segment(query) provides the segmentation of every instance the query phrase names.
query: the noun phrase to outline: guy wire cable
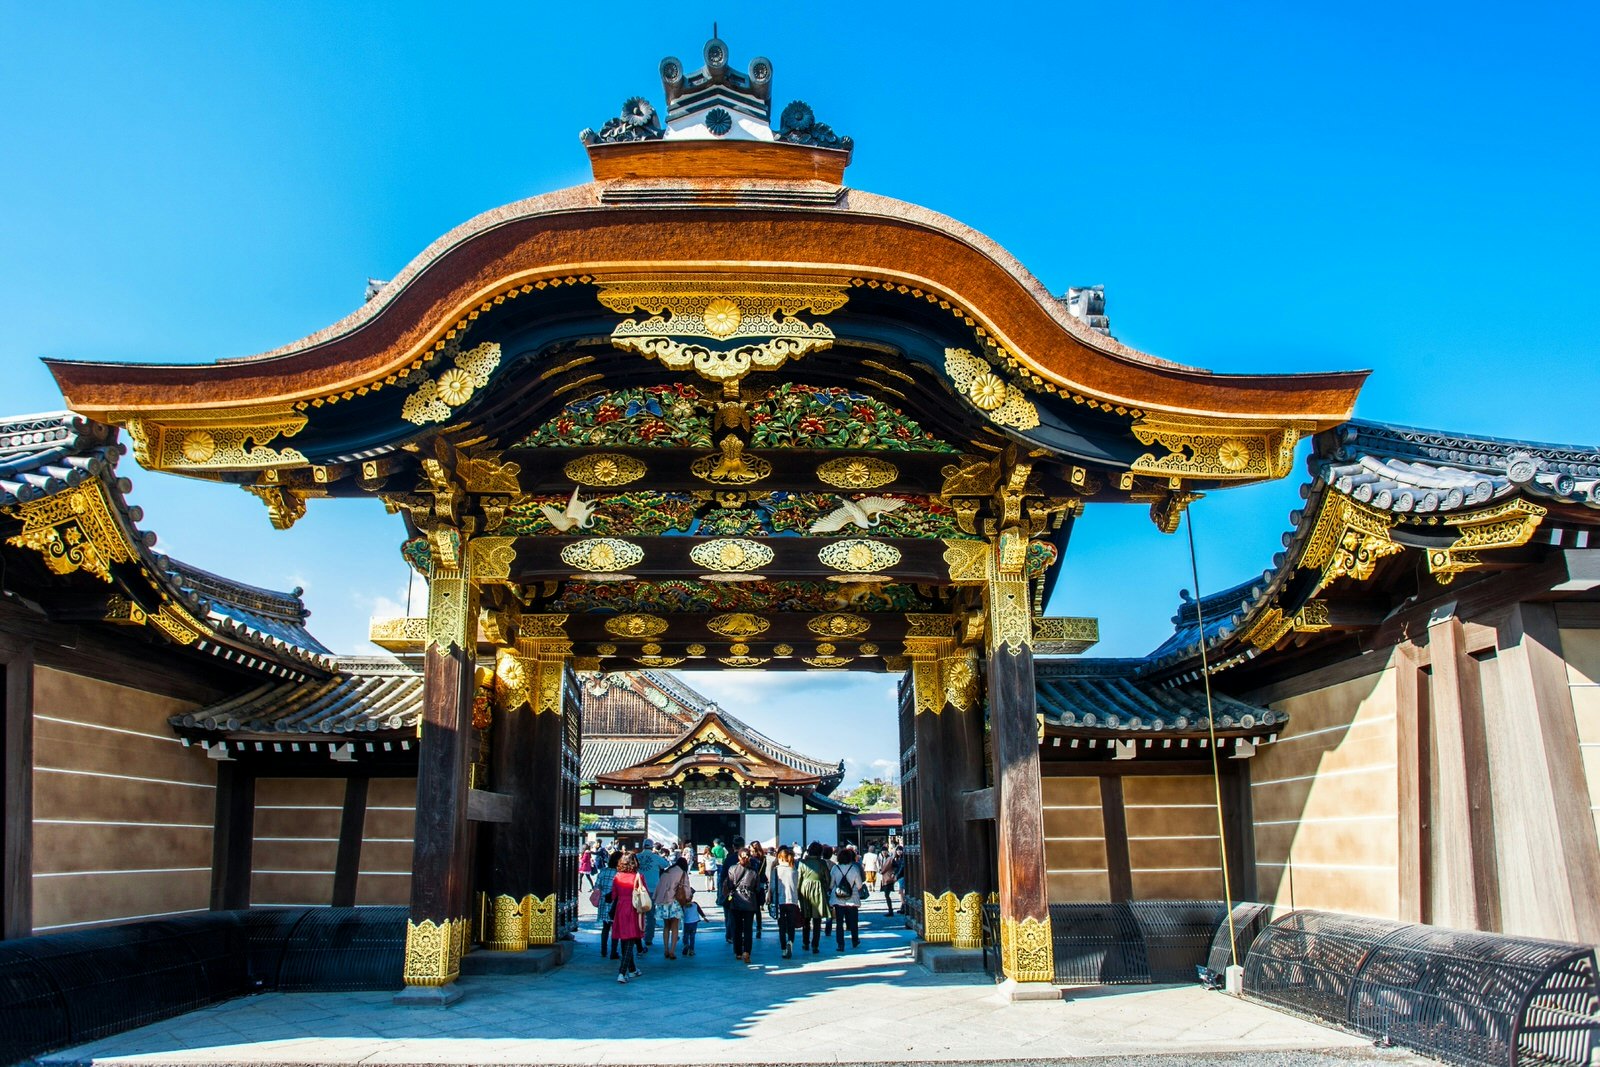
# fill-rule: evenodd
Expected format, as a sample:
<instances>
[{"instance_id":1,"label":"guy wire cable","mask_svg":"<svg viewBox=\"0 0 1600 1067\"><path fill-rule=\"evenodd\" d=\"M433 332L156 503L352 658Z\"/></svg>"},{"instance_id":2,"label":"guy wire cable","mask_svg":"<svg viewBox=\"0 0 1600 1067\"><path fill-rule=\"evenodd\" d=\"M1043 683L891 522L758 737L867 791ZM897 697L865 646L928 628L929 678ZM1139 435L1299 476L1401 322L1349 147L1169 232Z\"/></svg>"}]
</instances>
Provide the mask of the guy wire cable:
<instances>
[{"instance_id":1,"label":"guy wire cable","mask_svg":"<svg viewBox=\"0 0 1600 1067\"><path fill-rule=\"evenodd\" d=\"M1220 857L1230 942L1230 958L1234 967L1239 964L1232 902L1230 873L1227 854L1227 843L1220 787L1220 772L1205 631L1193 525L1193 507L1184 510L1191 558L1196 615L1211 755L1215 806L1217 818Z\"/></svg>"}]
</instances>

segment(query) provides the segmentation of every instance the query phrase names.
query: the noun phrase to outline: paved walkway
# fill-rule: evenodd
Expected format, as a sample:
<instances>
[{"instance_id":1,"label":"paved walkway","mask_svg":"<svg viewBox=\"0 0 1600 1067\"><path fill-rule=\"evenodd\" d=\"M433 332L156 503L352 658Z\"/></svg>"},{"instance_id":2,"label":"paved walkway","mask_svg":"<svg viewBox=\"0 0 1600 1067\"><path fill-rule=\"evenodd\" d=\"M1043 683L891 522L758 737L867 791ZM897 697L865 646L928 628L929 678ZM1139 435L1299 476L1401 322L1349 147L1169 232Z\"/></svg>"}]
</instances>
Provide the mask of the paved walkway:
<instances>
[{"instance_id":1,"label":"paved walkway","mask_svg":"<svg viewBox=\"0 0 1600 1067\"><path fill-rule=\"evenodd\" d=\"M585 920L573 962L545 975L463 978L466 999L448 1009L398 1008L387 993L266 994L242 998L45 1058L46 1063L295 1064L740 1064L1025 1062L1068 1057L1090 1062L1163 1056L1163 1064L1232 1062L1236 1065L1414 1061L1407 1055L1375 1051L1366 1041L1197 987L1120 987L1077 992L1064 1002L1008 1004L984 975L931 975L913 963L911 935L875 901L864 920L862 948L840 954L828 943L821 953L781 960L771 923L747 967L733 960L716 917L702 926L696 957L665 961L658 944L640 961L644 976L624 986L615 982L616 964L600 958L593 917Z\"/></svg>"}]
</instances>

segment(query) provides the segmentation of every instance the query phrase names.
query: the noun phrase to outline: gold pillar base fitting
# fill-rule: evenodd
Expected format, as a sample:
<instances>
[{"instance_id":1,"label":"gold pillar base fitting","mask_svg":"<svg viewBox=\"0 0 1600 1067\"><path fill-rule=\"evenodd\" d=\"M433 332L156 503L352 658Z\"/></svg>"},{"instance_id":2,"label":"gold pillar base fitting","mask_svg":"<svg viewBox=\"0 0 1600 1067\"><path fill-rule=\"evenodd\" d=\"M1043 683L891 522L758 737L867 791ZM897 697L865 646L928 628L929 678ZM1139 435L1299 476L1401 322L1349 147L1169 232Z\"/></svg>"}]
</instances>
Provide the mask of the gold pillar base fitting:
<instances>
[{"instance_id":1,"label":"gold pillar base fitting","mask_svg":"<svg viewBox=\"0 0 1600 1067\"><path fill-rule=\"evenodd\" d=\"M488 901L486 928L482 931L481 938L484 948L494 951L521 952L528 948L526 917L521 900L506 894L501 894Z\"/></svg>"},{"instance_id":2,"label":"gold pillar base fitting","mask_svg":"<svg viewBox=\"0 0 1600 1067\"><path fill-rule=\"evenodd\" d=\"M464 946L467 919L459 918L436 923L430 919L418 923L408 920L403 981L409 986L439 987L449 984L459 977L461 956Z\"/></svg>"},{"instance_id":3,"label":"gold pillar base fitting","mask_svg":"<svg viewBox=\"0 0 1600 1067\"><path fill-rule=\"evenodd\" d=\"M1006 977L1017 982L1050 982L1054 980L1053 946L1051 925L1048 919L1042 920L1030 917L1019 920L1002 917L1000 924L1002 970Z\"/></svg>"},{"instance_id":4,"label":"gold pillar base fitting","mask_svg":"<svg viewBox=\"0 0 1600 1067\"><path fill-rule=\"evenodd\" d=\"M556 924L557 902L556 894L552 893L541 899L530 895L525 896L522 901L522 909L526 931L526 945L544 946L556 944Z\"/></svg>"}]
</instances>

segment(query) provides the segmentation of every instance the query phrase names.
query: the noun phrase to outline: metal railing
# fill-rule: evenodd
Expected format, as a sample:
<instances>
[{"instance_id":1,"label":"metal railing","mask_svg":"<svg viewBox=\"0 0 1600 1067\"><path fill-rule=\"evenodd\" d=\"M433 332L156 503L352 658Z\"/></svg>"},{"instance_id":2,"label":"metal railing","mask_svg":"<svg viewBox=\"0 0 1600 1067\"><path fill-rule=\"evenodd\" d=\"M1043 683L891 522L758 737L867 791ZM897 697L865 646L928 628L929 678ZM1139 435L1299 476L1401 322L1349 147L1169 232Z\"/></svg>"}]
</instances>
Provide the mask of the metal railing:
<instances>
[{"instance_id":1,"label":"metal railing","mask_svg":"<svg viewBox=\"0 0 1600 1067\"><path fill-rule=\"evenodd\" d=\"M1219 930L1226 941L1226 905L1221 901L1137 901L1114 903L1074 903L1050 905L1055 985L1106 985L1196 982L1198 969L1207 963ZM999 906L987 905L984 910L985 968L999 977Z\"/></svg>"}]
</instances>

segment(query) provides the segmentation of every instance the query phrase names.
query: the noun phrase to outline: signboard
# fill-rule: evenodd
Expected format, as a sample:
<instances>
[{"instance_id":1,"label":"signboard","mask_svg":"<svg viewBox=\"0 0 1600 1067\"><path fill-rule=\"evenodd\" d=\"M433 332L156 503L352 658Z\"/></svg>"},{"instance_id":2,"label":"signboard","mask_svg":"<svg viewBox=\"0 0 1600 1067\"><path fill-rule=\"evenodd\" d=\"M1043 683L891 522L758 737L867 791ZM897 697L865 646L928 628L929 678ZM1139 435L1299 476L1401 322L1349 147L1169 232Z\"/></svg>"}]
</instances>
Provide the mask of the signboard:
<instances>
[{"instance_id":1,"label":"signboard","mask_svg":"<svg viewBox=\"0 0 1600 1067\"><path fill-rule=\"evenodd\" d=\"M645 828L645 816L596 816L593 822L586 825L583 829L598 832L643 832Z\"/></svg>"},{"instance_id":2,"label":"signboard","mask_svg":"<svg viewBox=\"0 0 1600 1067\"><path fill-rule=\"evenodd\" d=\"M741 791L737 786L686 789L683 794L683 810L693 812L736 812L741 810Z\"/></svg>"}]
</instances>

